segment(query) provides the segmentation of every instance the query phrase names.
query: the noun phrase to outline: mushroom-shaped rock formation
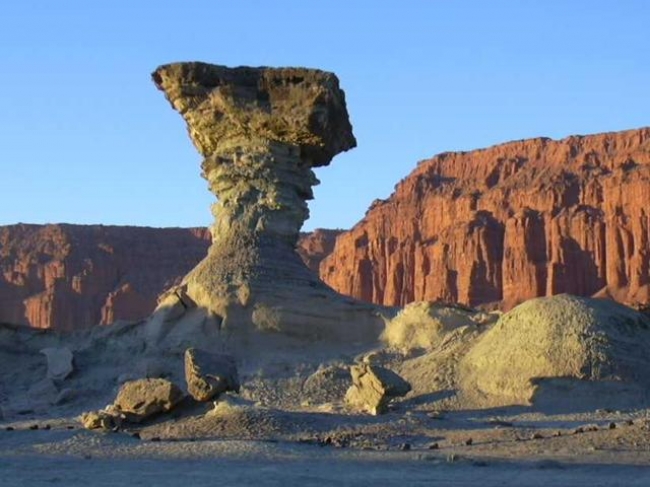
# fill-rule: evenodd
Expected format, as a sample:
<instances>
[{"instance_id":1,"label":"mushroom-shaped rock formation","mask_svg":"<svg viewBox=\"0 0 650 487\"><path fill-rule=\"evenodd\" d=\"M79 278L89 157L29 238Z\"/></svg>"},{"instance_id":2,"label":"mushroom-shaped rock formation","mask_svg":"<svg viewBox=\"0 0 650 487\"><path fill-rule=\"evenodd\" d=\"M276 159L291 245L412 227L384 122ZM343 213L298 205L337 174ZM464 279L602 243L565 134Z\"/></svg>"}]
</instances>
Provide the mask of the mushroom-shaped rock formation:
<instances>
[{"instance_id":1,"label":"mushroom-shaped rock formation","mask_svg":"<svg viewBox=\"0 0 650 487\"><path fill-rule=\"evenodd\" d=\"M374 306L358 302L338 294L326 285L303 264L295 250L300 228L308 216L307 200L313 199L312 186L319 183L311 168L327 165L335 155L357 145L348 118L344 95L334 74L312 69L294 68L235 68L193 62L162 65L152 75L153 81L186 121L190 138L203 157L202 174L218 201L211 208L216 221L212 229L213 241L206 258L185 277L181 287L161 299L159 309L167 313L167 321L174 320L187 309L196 307L207 313L220 328L231 333L255 329L311 338L357 339L377 336L383 325Z\"/></svg>"}]
</instances>

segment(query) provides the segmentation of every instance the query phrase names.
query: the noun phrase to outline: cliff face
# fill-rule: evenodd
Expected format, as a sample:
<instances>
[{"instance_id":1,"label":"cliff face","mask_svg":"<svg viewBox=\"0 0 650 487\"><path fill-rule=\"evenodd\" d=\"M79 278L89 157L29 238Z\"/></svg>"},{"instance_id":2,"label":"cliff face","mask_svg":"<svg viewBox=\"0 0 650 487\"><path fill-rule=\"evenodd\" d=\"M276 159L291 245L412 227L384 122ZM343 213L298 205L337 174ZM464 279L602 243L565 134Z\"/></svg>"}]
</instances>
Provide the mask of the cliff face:
<instances>
[{"instance_id":1,"label":"cliff face","mask_svg":"<svg viewBox=\"0 0 650 487\"><path fill-rule=\"evenodd\" d=\"M314 273L318 274L321 261L333 251L336 239L344 230L316 229L312 232L308 233L301 233L296 250L302 260Z\"/></svg>"},{"instance_id":2,"label":"cliff face","mask_svg":"<svg viewBox=\"0 0 650 487\"><path fill-rule=\"evenodd\" d=\"M16 323L41 328L54 328L62 330L82 329L97 324L108 324L118 320L135 320L147 317L156 306L157 298L168 287L178 284L184 275L204 257L211 242L210 232L204 228L167 228L163 229L136 227L69 225L18 225L0 227L0 322ZM299 246L303 241L309 250L301 251L306 261L318 266L320 256L311 254L332 247L335 236L326 231L302 235Z\"/></svg>"},{"instance_id":3,"label":"cliff face","mask_svg":"<svg viewBox=\"0 0 650 487\"><path fill-rule=\"evenodd\" d=\"M470 152L444 153L423 162L399 184L390 199L375 202L362 220L351 230L338 237L334 251L320 264L321 277L336 290L365 300L388 305L402 305L411 301L440 299L468 304L495 303L506 309L529 298L566 292L579 295L608 295L629 304L650 302L650 128L589 136L574 136L558 141L542 138L513 142Z\"/></svg>"},{"instance_id":4,"label":"cliff face","mask_svg":"<svg viewBox=\"0 0 650 487\"><path fill-rule=\"evenodd\" d=\"M419 164L413 173L398 184L389 200L375 202L361 222L348 232L321 230L301 235L297 250L305 264L313 270L320 266L320 276L337 291L380 304L397 305L420 299L456 301L472 305L493 302L506 310L525 299L564 292L581 295L607 295L629 304L650 304L650 128L553 141L545 138L520 141L465 153L445 153ZM163 290L175 284L205 256L212 239L207 229L161 229L130 227L20 224L0 227L0 321L68 330L149 316Z\"/></svg>"}]
</instances>

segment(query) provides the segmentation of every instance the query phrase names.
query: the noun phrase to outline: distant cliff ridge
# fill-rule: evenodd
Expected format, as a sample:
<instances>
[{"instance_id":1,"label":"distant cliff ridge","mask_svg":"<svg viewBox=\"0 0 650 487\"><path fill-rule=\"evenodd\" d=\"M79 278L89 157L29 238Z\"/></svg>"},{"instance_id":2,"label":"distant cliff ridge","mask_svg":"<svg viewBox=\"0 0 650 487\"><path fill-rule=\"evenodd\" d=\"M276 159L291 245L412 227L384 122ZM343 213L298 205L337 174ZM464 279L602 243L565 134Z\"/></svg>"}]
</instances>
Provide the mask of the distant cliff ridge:
<instances>
[{"instance_id":1,"label":"distant cliff ridge","mask_svg":"<svg viewBox=\"0 0 650 487\"><path fill-rule=\"evenodd\" d=\"M108 324L118 320L135 320L147 317L155 307L159 294L176 283L205 256L211 240L210 232L204 228L158 228L63 224L49 225L34 225L18 224L0 227L0 322L16 323L34 327L67 330L81 329L97 324ZM317 231L303 235L299 243L306 247L300 251L307 264L317 268L324 252L331 250L337 232Z\"/></svg>"},{"instance_id":2,"label":"distant cliff ridge","mask_svg":"<svg viewBox=\"0 0 650 487\"><path fill-rule=\"evenodd\" d=\"M338 291L369 301L390 305L400 305L416 300L445 300L473 305L495 303L506 309L529 298L564 293L583 295L607 295L629 304L650 302L650 128L587 136L575 136L557 141L541 138L512 142L469 152L445 153L420 163L410 175L398 184L390 199L375 202L361 222L338 238L334 251L320 264L321 277Z\"/></svg>"},{"instance_id":3,"label":"distant cliff ridge","mask_svg":"<svg viewBox=\"0 0 650 487\"><path fill-rule=\"evenodd\" d=\"M473 305L489 303L505 310L529 298L564 293L607 296L630 305L650 305L650 128L614 133L571 137L558 141L542 138L512 142L472 152L445 153L420 163L412 173L398 184L390 199L374 202L363 220L348 232L323 230L302 234L296 251L312 270L320 269L321 278L339 292L379 304L402 305L415 300L443 300ZM0 227L0 322L69 330L145 317L154 309L158 295L176 283L205 256L211 237L206 228L153 228L92 225L17 225Z\"/></svg>"}]
</instances>

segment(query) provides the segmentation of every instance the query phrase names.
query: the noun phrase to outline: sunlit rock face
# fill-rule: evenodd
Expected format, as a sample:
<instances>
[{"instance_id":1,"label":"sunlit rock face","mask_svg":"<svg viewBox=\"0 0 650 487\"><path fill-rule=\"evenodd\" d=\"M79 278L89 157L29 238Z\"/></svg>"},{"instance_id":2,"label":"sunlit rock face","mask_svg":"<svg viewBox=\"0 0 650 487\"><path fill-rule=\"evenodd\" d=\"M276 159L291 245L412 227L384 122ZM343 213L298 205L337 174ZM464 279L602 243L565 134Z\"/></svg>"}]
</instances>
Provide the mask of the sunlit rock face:
<instances>
[{"instance_id":1,"label":"sunlit rock face","mask_svg":"<svg viewBox=\"0 0 650 487\"><path fill-rule=\"evenodd\" d=\"M307 200L313 198L312 186L319 183L311 168L328 165L335 155L356 146L345 103L345 97L334 74L312 69L292 68L231 68L200 63L177 63L160 67L152 75L153 81L186 121L190 137L203 158L203 175L217 199L211 210L216 219L212 229L213 243L205 259L186 276L182 288L170 298L205 310L224 326L243 328L249 326L303 336L325 336L338 337L374 333L381 325L371 306L354 302L335 293L304 265L295 250L300 228L308 216ZM173 308L174 304L163 298L161 307Z\"/></svg>"},{"instance_id":2,"label":"sunlit rock face","mask_svg":"<svg viewBox=\"0 0 650 487\"><path fill-rule=\"evenodd\" d=\"M441 300L474 306L487 303L505 310L531 298L567 293L577 295L610 297L627 304L638 306L650 303L650 128L572 137L556 141L544 138L515 141L475 151L443 153L421 162L413 172L399 183L390 198L376 201L358 224L338 237L333 251L320 265L320 275L325 282L340 292L365 300L386 305L403 305L414 301Z\"/></svg>"}]
</instances>

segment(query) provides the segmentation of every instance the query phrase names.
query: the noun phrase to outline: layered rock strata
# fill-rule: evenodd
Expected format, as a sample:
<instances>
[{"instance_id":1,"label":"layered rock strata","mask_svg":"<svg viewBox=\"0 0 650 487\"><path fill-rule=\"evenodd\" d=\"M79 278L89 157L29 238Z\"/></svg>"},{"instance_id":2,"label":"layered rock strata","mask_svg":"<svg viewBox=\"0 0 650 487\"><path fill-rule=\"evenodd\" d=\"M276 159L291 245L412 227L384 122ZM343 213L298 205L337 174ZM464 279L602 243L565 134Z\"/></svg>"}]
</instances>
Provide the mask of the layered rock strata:
<instances>
[{"instance_id":1,"label":"layered rock strata","mask_svg":"<svg viewBox=\"0 0 650 487\"><path fill-rule=\"evenodd\" d=\"M364 300L387 305L400 305L419 300L442 300L475 306L489 302L506 310L526 299L563 293L608 296L628 304L650 303L650 128L587 136L574 136L558 141L545 138L518 141L470 152L444 153L421 163L407 178L400 182L390 199L375 201L363 219L350 231L338 237L334 251L320 264L321 278L338 291Z\"/></svg>"},{"instance_id":2,"label":"layered rock strata","mask_svg":"<svg viewBox=\"0 0 650 487\"><path fill-rule=\"evenodd\" d=\"M156 85L186 121L190 137L203 158L203 175L218 200L212 207L215 223L212 228L213 241L206 258L186 276L181 287L164 299L159 310L166 313L165 320L176 319L188 309L201 308L217 327L239 332L255 329L306 337L354 337L376 335L382 322L374 313L374 308L338 295L305 266L295 250L300 228L308 215L307 199L313 199L312 186L318 183L312 168L327 165L335 155L356 145L346 108L344 94L335 75L317 70L294 68L229 68L201 63L179 63L160 67L151 75Z\"/></svg>"},{"instance_id":3,"label":"layered rock strata","mask_svg":"<svg viewBox=\"0 0 650 487\"><path fill-rule=\"evenodd\" d=\"M0 227L0 322L69 331L82 329L98 324L106 325L121 320L131 321L145 319L156 308L158 296L170 287L179 284L184 276L205 257L212 237L207 228L153 228L121 226L53 224L48 225L17 224ZM305 263L312 269L317 269L322 258L332 250L337 231L317 230L302 234L298 243L298 252Z\"/></svg>"},{"instance_id":4,"label":"layered rock strata","mask_svg":"<svg viewBox=\"0 0 650 487\"><path fill-rule=\"evenodd\" d=\"M4 322L65 331L79 330L99 324L108 324L120 320L144 319L154 310L160 293L181 281L183 275L205 256L211 237L206 228L157 228L92 225L36 225L18 224L0 227L0 322Z\"/></svg>"}]
</instances>

